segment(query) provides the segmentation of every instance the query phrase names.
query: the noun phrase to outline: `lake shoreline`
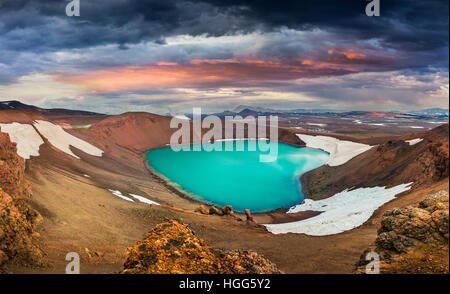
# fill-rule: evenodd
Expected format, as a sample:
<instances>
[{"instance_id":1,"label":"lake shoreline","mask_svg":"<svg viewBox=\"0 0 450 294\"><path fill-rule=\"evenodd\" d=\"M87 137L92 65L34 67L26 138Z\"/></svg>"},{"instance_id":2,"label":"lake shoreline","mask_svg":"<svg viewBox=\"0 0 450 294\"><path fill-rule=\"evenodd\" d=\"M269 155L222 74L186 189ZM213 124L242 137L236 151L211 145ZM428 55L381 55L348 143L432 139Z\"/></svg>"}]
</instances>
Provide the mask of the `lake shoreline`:
<instances>
[{"instance_id":1,"label":"lake shoreline","mask_svg":"<svg viewBox=\"0 0 450 294\"><path fill-rule=\"evenodd\" d=\"M254 218L258 223L275 224L298 221L313 217L320 213L314 212L303 212L295 214L287 214L287 211L293 206L301 204L308 196L304 191L304 184L302 180L303 175L310 172L311 170L297 177L297 179L302 188L299 192L303 194L304 198L299 202L287 207L258 212L251 211ZM142 154L142 159L146 169L152 178L156 179L168 189L182 198L199 205L212 206L220 208L220 206L209 202L205 200L198 199L202 197L187 191L182 188L176 183L173 182L150 165L146 154L150 151L162 148L153 148ZM237 216L245 221L246 215L242 212L234 211ZM308 148L305 146L297 145L279 142L299 149ZM321 165L313 169L319 168Z\"/></svg>"}]
</instances>

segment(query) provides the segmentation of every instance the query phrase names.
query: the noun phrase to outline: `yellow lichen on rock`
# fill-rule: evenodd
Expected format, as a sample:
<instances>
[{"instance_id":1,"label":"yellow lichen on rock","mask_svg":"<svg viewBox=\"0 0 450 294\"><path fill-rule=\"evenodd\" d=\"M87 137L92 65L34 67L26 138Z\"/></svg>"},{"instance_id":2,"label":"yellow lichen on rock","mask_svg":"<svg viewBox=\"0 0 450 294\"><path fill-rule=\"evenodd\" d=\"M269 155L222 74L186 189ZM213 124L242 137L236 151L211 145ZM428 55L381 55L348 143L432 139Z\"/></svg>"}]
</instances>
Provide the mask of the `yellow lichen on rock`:
<instances>
[{"instance_id":1,"label":"yellow lichen on rock","mask_svg":"<svg viewBox=\"0 0 450 294\"><path fill-rule=\"evenodd\" d=\"M364 272L367 261L365 261L366 253L373 251L379 254L380 258L380 273L449 273L449 198L448 191L441 191L433 195L428 196L416 207L407 207L393 210L385 213L382 220L380 229L374 246L366 250L357 266L357 272Z\"/></svg>"},{"instance_id":2,"label":"yellow lichen on rock","mask_svg":"<svg viewBox=\"0 0 450 294\"><path fill-rule=\"evenodd\" d=\"M193 231L183 224L173 220L158 225L146 235L144 240L138 242L135 246L128 248L126 253L127 259L124 265L124 270L120 273L145 274L214 274L218 273L229 274L264 274L281 273L274 264L254 252L248 251L226 251L210 248L205 242L194 235Z\"/></svg>"}]
</instances>

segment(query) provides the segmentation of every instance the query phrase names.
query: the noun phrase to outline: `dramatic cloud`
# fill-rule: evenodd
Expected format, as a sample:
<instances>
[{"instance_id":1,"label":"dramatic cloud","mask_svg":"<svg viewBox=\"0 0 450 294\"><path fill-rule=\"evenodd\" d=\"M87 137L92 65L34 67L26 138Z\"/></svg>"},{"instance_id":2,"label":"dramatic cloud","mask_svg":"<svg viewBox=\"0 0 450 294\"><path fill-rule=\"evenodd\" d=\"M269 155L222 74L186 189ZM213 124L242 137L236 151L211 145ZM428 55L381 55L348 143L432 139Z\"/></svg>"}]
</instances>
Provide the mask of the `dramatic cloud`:
<instances>
[{"instance_id":1,"label":"dramatic cloud","mask_svg":"<svg viewBox=\"0 0 450 294\"><path fill-rule=\"evenodd\" d=\"M116 112L124 110L157 110L163 112L170 108L183 111L192 106L203 106L212 110L229 108L236 104L249 103L288 107L383 108L401 109L434 106L448 107L448 50L448 1L381 0L381 16L369 18L364 12L367 1L361 0L338 1L332 0L301 1L241 0L135 0L81 1L81 16L69 18L65 14L65 5L69 2L58 0L1 0L0 5L0 99L16 99L43 106L74 107L92 110L101 107L107 111Z\"/></svg>"}]
</instances>

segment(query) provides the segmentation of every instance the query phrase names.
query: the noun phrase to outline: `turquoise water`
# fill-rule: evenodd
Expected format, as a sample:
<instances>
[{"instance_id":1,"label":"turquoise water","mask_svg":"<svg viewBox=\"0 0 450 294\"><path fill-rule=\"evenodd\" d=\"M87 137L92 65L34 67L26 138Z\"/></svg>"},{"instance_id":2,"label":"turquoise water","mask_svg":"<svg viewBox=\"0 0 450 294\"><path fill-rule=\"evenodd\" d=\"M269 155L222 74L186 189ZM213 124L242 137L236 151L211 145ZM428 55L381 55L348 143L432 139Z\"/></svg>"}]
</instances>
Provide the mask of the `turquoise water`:
<instances>
[{"instance_id":1,"label":"turquoise water","mask_svg":"<svg viewBox=\"0 0 450 294\"><path fill-rule=\"evenodd\" d=\"M248 151L248 141L244 141L246 151L215 151L207 152L203 150L199 152L185 151L176 152L169 148L151 150L146 155L149 165L158 173L164 176L174 184L198 200L219 206L231 205L235 211L243 211L248 208L253 212L264 212L283 208L287 208L300 203L304 199L299 178L302 174L324 164L328 159L328 153L319 150L307 148L298 148L281 143L272 142L269 144L278 144L278 156L276 161L267 163L259 162L261 151ZM225 142L222 142L222 150L225 150Z\"/></svg>"}]
</instances>

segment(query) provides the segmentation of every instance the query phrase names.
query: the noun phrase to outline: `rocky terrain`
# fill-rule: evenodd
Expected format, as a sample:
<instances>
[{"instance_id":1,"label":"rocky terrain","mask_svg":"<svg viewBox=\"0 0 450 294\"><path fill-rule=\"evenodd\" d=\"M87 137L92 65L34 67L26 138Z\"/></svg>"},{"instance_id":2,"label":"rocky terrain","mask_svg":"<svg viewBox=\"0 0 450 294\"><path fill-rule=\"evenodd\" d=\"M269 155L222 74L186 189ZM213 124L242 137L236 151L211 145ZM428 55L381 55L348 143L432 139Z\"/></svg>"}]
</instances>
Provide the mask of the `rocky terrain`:
<instances>
[{"instance_id":1,"label":"rocky terrain","mask_svg":"<svg viewBox=\"0 0 450 294\"><path fill-rule=\"evenodd\" d=\"M16 148L15 144L11 143L8 136L0 132L0 272L5 264L10 263L20 264L24 266L37 266L43 264L44 254L37 245L37 238L39 234L35 232L35 228L42 218L35 210L31 209L27 203L27 198L31 198L31 190L29 185L24 178L24 160L16 154Z\"/></svg>"},{"instance_id":2,"label":"rocky terrain","mask_svg":"<svg viewBox=\"0 0 450 294\"><path fill-rule=\"evenodd\" d=\"M308 198L317 199L325 198L351 187L364 187L385 186L387 182L391 186L413 182L413 189L428 185L449 176L449 125L445 124L430 131L390 139L353 159L345 164L337 167L323 166L303 175L303 189ZM406 141L415 138L424 139L419 143L411 146Z\"/></svg>"},{"instance_id":3,"label":"rocky terrain","mask_svg":"<svg viewBox=\"0 0 450 294\"><path fill-rule=\"evenodd\" d=\"M380 258L380 272L385 274L402 273L449 273L449 199L448 190L443 190L425 198L417 207L410 206L398 209L390 210L385 213L382 218L381 225L374 246L366 250L362 256L358 266L357 272L364 273L367 262L365 259L366 254L373 251L379 254Z\"/></svg>"},{"instance_id":4,"label":"rocky terrain","mask_svg":"<svg viewBox=\"0 0 450 294\"><path fill-rule=\"evenodd\" d=\"M288 216L283 209L267 214L233 214L231 208L219 208L203 205L183 195L147 170L142 156L148 149L165 147L170 138L169 117L145 113L129 113L111 116L79 113L69 114L59 111L51 115L46 111L8 109L0 111L0 123L16 122L29 124L36 120L42 120L61 125L66 132L103 150L103 156L93 156L73 146L69 148L74 157L56 148L45 137L38 154L25 161L15 155L15 145L10 143L7 135L1 135L1 212L3 216L0 235L3 267L5 271L15 273L63 273L67 264L65 257L68 252L79 252L82 265L82 273L108 273L121 271L126 259L131 262L124 272L142 272L148 269L136 265L149 251L132 250L125 256L126 249L133 244L146 243L153 248L153 241L146 239L141 241L148 230L169 219L174 219L195 231L197 238L205 241L199 251L221 265L221 269L207 267L201 268L215 273L221 270L230 272L251 271L256 263L262 273L272 266L253 251L266 257L285 273L351 273L355 262L367 246L375 240L383 211L417 203L426 195L448 188L448 129L448 125L435 130L406 135L360 139L343 134L329 134L335 137L378 146L349 162L341 168L323 169L327 173L320 174L305 186L317 184L316 196L326 197L326 188L336 192L354 186L353 182L359 185L397 184L407 180L418 182L414 189L386 204L374 213L370 220L360 227L340 234L318 237L301 234L271 234L261 224L293 221L315 217L317 213L306 212ZM279 128L280 141L298 146L303 144L295 134L297 130ZM110 192L118 190L125 196L136 194L161 204L154 206L137 201L125 201ZM165 259L168 252L180 250L173 246L162 251L155 247L155 253ZM171 226L171 233L151 234L161 237L163 244L170 234L184 230ZM409 145L405 140L424 138L419 144ZM49 260L49 267L34 268L32 264L41 264ZM167 267L162 270L181 272L185 269ZM149 267L151 271L161 269Z\"/></svg>"},{"instance_id":5,"label":"rocky terrain","mask_svg":"<svg viewBox=\"0 0 450 294\"><path fill-rule=\"evenodd\" d=\"M195 236L194 232L185 225L173 220L158 225L146 235L144 240L138 242L135 246L128 248L126 255L127 259L124 265L124 270L120 273L131 274L277 274L281 273L274 264L263 257L252 251L225 251L209 247L204 241Z\"/></svg>"}]
</instances>

